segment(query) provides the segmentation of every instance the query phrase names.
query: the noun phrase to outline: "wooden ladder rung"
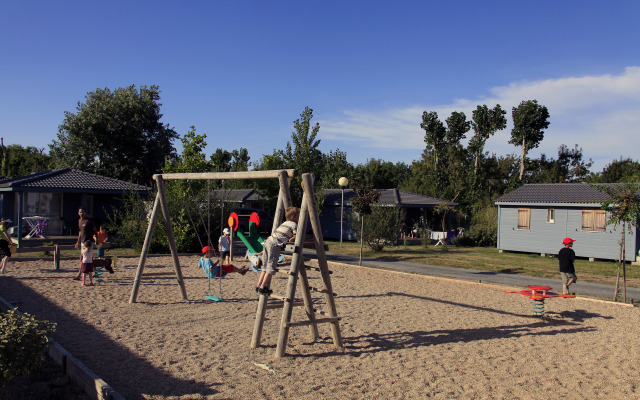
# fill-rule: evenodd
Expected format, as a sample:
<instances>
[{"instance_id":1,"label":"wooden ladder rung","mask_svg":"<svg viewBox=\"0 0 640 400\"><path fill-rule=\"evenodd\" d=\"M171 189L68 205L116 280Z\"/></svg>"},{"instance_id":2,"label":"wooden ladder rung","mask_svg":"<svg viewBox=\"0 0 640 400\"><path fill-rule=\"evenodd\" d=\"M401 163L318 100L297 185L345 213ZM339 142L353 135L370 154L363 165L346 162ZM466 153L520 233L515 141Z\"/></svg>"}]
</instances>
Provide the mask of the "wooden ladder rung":
<instances>
[{"instance_id":1,"label":"wooden ladder rung","mask_svg":"<svg viewBox=\"0 0 640 400\"><path fill-rule=\"evenodd\" d=\"M322 270L318 267L315 267L307 265L305 265L305 268L309 270L321 271ZM334 273L333 272L329 270L328 273L330 274Z\"/></svg>"},{"instance_id":2,"label":"wooden ladder rung","mask_svg":"<svg viewBox=\"0 0 640 400\"><path fill-rule=\"evenodd\" d=\"M327 294L330 293L330 292L326 289L320 289L313 287L310 286L309 289L314 292ZM337 297L337 294L335 293L331 293L334 297Z\"/></svg>"},{"instance_id":3,"label":"wooden ladder rung","mask_svg":"<svg viewBox=\"0 0 640 400\"><path fill-rule=\"evenodd\" d=\"M142 276L146 276L150 277L155 276L171 276L169 275L175 276L175 272L153 272L149 273L143 273Z\"/></svg>"},{"instance_id":4,"label":"wooden ladder rung","mask_svg":"<svg viewBox=\"0 0 640 400\"><path fill-rule=\"evenodd\" d=\"M282 303L274 303L268 304L264 307L267 309L275 309L284 307L285 302ZM295 307L298 306L304 306L304 302L300 301L292 303L294 304L291 305Z\"/></svg>"},{"instance_id":5,"label":"wooden ladder rung","mask_svg":"<svg viewBox=\"0 0 640 400\"><path fill-rule=\"evenodd\" d=\"M335 322L340 321L341 317L328 317L330 318L325 318L312 320L302 321L292 322L288 322L287 321L286 326L290 327L295 326L306 326L315 324L326 323L331 323Z\"/></svg>"},{"instance_id":6,"label":"wooden ladder rung","mask_svg":"<svg viewBox=\"0 0 640 400\"><path fill-rule=\"evenodd\" d=\"M284 247L284 251L288 253L295 253L297 252L299 248L293 243L286 243ZM312 242L306 242L303 244L303 248L312 249L316 250L315 249L315 244ZM328 245L324 244L324 247L323 245L325 251L328 251L329 249Z\"/></svg>"}]
</instances>

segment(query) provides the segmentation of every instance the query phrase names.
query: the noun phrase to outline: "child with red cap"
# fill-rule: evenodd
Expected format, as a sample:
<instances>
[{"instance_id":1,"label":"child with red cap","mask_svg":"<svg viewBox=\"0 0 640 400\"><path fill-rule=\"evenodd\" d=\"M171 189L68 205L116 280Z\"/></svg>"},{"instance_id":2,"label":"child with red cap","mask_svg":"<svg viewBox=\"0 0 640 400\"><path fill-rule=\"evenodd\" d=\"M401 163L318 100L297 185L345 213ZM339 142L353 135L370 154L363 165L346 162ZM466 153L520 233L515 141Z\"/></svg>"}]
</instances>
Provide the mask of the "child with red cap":
<instances>
[{"instance_id":1,"label":"child with red cap","mask_svg":"<svg viewBox=\"0 0 640 400\"><path fill-rule=\"evenodd\" d=\"M572 248L574 240L568 237L563 240L564 247L558 252L559 268L562 277L563 287L563 294L569 294L569 286L577 281L577 277L575 274L574 262L575 258L575 253Z\"/></svg>"},{"instance_id":2,"label":"child with red cap","mask_svg":"<svg viewBox=\"0 0 640 400\"><path fill-rule=\"evenodd\" d=\"M212 259L214 256L214 249L209 246L205 246L202 250L203 255L198 264L198 266L204 270L208 278L211 278L219 276L221 272L223 277L228 273L236 272L245 275L248 270L247 267L240 269L231 264L221 265L219 270L215 270L215 267L219 265L221 260L219 259L214 262Z\"/></svg>"}]
</instances>

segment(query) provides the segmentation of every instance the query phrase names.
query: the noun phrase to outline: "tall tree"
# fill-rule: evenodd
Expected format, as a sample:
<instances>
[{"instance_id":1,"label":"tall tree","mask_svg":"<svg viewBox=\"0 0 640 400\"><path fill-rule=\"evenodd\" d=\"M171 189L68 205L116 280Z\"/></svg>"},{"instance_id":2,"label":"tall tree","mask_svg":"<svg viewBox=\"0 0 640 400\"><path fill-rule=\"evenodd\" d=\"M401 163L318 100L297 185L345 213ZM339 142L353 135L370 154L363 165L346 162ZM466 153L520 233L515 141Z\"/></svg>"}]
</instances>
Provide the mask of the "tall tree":
<instances>
[{"instance_id":1,"label":"tall tree","mask_svg":"<svg viewBox=\"0 0 640 400\"><path fill-rule=\"evenodd\" d=\"M232 150L231 154L232 156L231 167L231 171L237 172L244 171L248 171L251 164L250 161L250 157L246 148L241 148L238 150Z\"/></svg>"},{"instance_id":2,"label":"tall tree","mask_svg":"<svg viewBox=\"0 0 640 400\"><path fill-rule=\"evenodd\" d=\"M562 144L558 149L558 159L548 158L542 153L539 160L530 160L533 167L533 173L529 181L531 183L562 183L583 182L589 173L589 169L592 164L592 160L586 161L583 160L582 149L575 145L574 149L569 149L566 145Z\"/></svg>"},{"instance_id":3,"label":"tall tree","mask_svg":"<svg viewBox=\"0 0 640 400\"><path fill-rule=\"evenodd\" d=\"M365 216L372 214L372 204L378 202L381 194L380 191L374 190L370 184L363 184L353 180L350 184L356 193L356 196L351 199L352 210L358 213L361 225L360 235L360 254L359 265L362 265L362 260L364 237L365 233L364 229L365 225Z\"/></svg>"},{"instance_id":4,"label":"tall tree","mask_svg":"<svg viewBox=\"0 0 640 400\"><path fill-rule=\"evenodd\" d=\"M347 161L347 154L337 148L335 151L331 150L328 154L323 154L322 171L320 174L323 188L339 188L339 184L338 182L341 177L346 177L350 180L354 180L354 166Z\"/></svg>"},{"instance_id":5,"label":"tall tree","mask_svg":"<svg viewBox=\"0 0 640 400\"><path fill-rule=\"evenodd\" d=\"M456 202L466 188L466 184L468 175L468 170L467 166L468 162L467 150L464 149L460 142L461 140L466 138L466 133L471 129L471 123L466 120L466 115L462 112L458 112L454 111L449 118L446 119L447 128L446 137L446 175L439 179L439 181L446 184L446 188L442 186L444 197ZM437 172L441 174L445 172L444 169Z\"/></svg>"},{"instance_id":6,"label":"tall tree","mask_svg":"<svg viewBox=\"0 0 640 400\"><path fill-rule=\"evenodd\" d=\"M356 181L371 185L374 189L390 189L400 187L408 177L411 171L410 167L403 162L399 162L395 164L391 162L378 159L369 159L366 163L357 165L354 172L354 178Z\"/></svg>"},{"instance_id":7,"label":"tall tree","mask_svg":"<svg viewBox=\"0 0 640 400\"><path fill-rule=\"evenodd\" d=\"M510 144L521 147L522 151L520 172L519 179L522 181L525 169L525 161L527 153L532 149L538 147L544 136L544 129L548 128L549 124L549 113L546 107L538 104L536 99L535 100L522 101L518 107L513 107L512 112L512 117L514 126L512 130Z\"/></svg>"},{"instance_id":8,"label":"tall tree","mask_svg":"<svg viewBox=\"0 0 640 400\"><path fill-rule=\"evenodd\" d=\"M432 149L435 157L434 160L434 165L437 170L439 163L446 149L446 139L447 131L443 123L439 120L437 112L433 111L432 112L424 111L422 117L422 122L420 126L425 132L425 136L424 140Z\"/></svg>"},{"instance_id":9,"label":"tall tree","mask_svg":"<svg viewBox=\"0 0 640 400\"><path fill-rule=\"evenodd\" d=\"M307 106L300 115L300 118L294 121L294 130L291 136L293 145L288 141L286 151L290 155L293 166L302 174L309 172L316 174L321 169L322 161L322 153L318 148L320 141L316 139L320 129L320 125L316 122L312 127L311 119L313 118L313 110Z\"/></svg>"},{"instance_id":10,"label":"tall tree","mask_svg":"<svg viewBox=\"0 0 640 400\"><path fill-rule=\"evenodd\" d=\"M621 270L623 274L623 294L624 302L626 302L626 233L627 228L630 234L633 234L633 228L638 226L640 219L640 192L637 184L625 183L627 184L607 185L596 185L595 187L609 195L611 198L603 203L602 209L606 210L609 217L607 224L616 227L622 224L620 247L620 256L614 299L617 297Z\"/></svg>"},{"instance_id":11,"label":"tall tree","mask_svg":"<svg viewBox=\"0 0 640 400\"><path fill-rule=\"evenodd\" d=\"M489 109L486 105L478 106L472 113L472 120L471 124L475 133L469 142L468 147L469 152L474 155L474 173L477 174L479 154L481 154L488 138L494 135L499 130L506 128L506 113L498 103L493 109Z\"/></svg>"},{"instance_id":12,"label":"tall tree","mask_svg":"<svg viewBox=\"0 0 640 400\"><path fill-rule=\"evenodd\" d=\"M178 134L168 125L161 122L160 103L160 92L158 86L141 86L139 90L134 85L112 91L108 88L96 90L87 94L84 103L79 102L75 113L65 111L65 117L58 129L57 139L50 146L50 154L55 167L70 167L119 179L128 180L140 183L150 183L153 174L161 171L165 163L165 158L175 158L174 140L178 138Z\"/></svg>"},{"instance_id":13,"label":"tall tree","mask_svg":"<svg viewBox=\"0 0 640 400\"><path fill-rule=\"evenodd\" d=\"M298 202L302 199L301 183L301 175L304 173L314 173L316 182L313 184L317 188L322 188L324 184L321 178L320 173L322 169L323 154L318 148L320 141L316 139L320 129L319 122L312 126L313 111L308 105L300 115L300 118L294 121L294 130L291 136L292 142L287 142L286 148L284 153L290 168L294 168L298 171L299 176L295 178L291 186L292 197Z\"/></svg>"},{"instance_id":14,"label":"tall tree","mask_svg":"<svg viewBox=\"0 0 640 400\"><path fill-rule=\"evenodd\" d=\"M44 148L37 148L32 146L24 147L18 144L12 144L5 147L3 143L0 146L0 176L12 177L23 176L35 172L49 169L50 159L49 155L44 154Z\"/></svg>"}]
</instances>

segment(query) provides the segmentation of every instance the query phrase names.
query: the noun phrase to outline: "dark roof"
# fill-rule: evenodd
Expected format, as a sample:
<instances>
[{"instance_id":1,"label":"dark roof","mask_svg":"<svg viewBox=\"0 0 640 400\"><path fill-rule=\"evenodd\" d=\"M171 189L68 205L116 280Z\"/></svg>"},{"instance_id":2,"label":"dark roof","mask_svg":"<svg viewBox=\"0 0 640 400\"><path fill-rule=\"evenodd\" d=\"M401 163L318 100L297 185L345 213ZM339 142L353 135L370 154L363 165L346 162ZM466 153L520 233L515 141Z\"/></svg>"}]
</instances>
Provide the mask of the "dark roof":
<instances>
[{"instance_id":1,"label":"dark roof","mask_svg":"<svg viewBox=\"0 0 640 400\"><path fill-rule=\"evenodd\" d=\"M378 203L383 204L396 204L408 207L414 207L435 206L444 203L455 207L457 203L431 197L397 189L374 189L382 193ZM342 189L324 189L323 193L325 197L324 203L328 205L340 205L342 200ZM351 199L357 195L353 189L344 189L344 198L345 204L350 204Z\"/></svg>"},{"instance_id":2,"label":"dark roof","mask_svg":"<svg viewBox=\"0 0 640 400\"><path fill-rule=\"evenodd\" d=\"M220 189L212 191L212 195L216 198L222 198L227 201L234 202L241 202L250 201L263 200L263 197L254 189L237 189L225 190Z\"/></svg>"},{"instance_id":3,"label":"dark roof","mask_svg":"<svg viewBox=\"0 0 640 400\"><path fill-rule=\"evenodd\" d=\"M68 168L37 172L28 175L19 177L0 180L0 191L46 191L69 192L114 193L121 193L132 189L137 191L144 192L152 191L149 187L90 173Z\"/></svg>"},{"instance_id":4,"label":"dark roof","mask_svg":"<svg viewBox=\"0 0 640 400\"><path fill-rule=\"evenodd\" d=\"M553 183L551 184L527 184L508 193L498 198L495 202L496 204L507 203L544 203L589 204L600 205L611 197L597 188L587 183ZM618 186L623 184L601 183L596 185Z\"/></svg>"}]
</instances>

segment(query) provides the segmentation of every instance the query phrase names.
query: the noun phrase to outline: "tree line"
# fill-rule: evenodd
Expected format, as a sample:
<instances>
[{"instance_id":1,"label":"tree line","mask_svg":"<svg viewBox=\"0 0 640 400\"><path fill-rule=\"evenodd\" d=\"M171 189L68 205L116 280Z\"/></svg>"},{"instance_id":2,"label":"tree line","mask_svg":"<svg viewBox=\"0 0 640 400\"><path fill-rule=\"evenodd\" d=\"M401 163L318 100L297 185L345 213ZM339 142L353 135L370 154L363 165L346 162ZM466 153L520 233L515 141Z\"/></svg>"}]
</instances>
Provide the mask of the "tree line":
<instances>
[{"instance_id":1,"label":"tree line","mask_svg":"<svg viewBox=\"0 0 640 400\"><path fill-rule=\"evenodd\" d=\"M336 188L340 177L345 176L355 184L380 189L397 188L458 203L462 225L475 228L479 243L490 242L495 209L493 202L496 198L526 183L605 182L640 182L640 162L630 159L613 160L600 172L591 172L592 160L585 160L579 144L559 146L556 158L542 153L538 158L529 157L529 152L539 146L549 125L549 110L535 100L525 100L511 110L513 126L509 142L518 148L519 154L498 155L485 151L486 140L507 126L506 111L499 105L478 105L469 119L463 112L455 111L442 122L436 111L424 111L421 121L415 121L424 131L425 147L419 159L408 162L391 162L373 158L356 166L348 161L346 152L336 148L325 153L320 150L320 124L313 121L313 110L307 106L294 122L290 140L253 162L246 148L216 150L208 156L204 154L207 135L198 133L193 125L182 137L168 124L162 122L159 86L132 86L111 90L107 88L88 92L73 112L67 110L47 153L44 148L24 147L18 144L0 145L0 175L7 177L19 176L38 171L68 167L150 186L153 174L163 172L237 171L294 168L301 172L315 173L317 190ZM277 185L263 182L236 181L227 183L225 189L247 187L259 189L268 196L277 194ZM293 198L298 202L301 197L301 186L295 181L291 186ZM178 154L174 145L176 140L182 141L182 153ZM212 189L222 187L218 181Z\"/></svg>"}]
</instances>

